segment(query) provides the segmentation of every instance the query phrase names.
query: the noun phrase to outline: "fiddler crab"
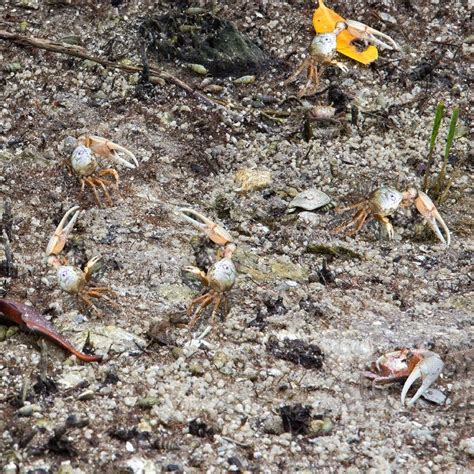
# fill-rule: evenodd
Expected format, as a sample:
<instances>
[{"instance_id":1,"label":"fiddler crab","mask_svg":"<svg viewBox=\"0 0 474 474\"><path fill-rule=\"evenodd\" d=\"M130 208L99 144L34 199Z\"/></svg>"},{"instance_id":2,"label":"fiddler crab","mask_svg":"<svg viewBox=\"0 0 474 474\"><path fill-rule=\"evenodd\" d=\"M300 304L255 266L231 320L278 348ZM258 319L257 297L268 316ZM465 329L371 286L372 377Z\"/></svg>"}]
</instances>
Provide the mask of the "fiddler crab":
<instances>
[{"instance_id":1,"label":"fiddler crab","mask_svg":"<svg viewBox=\"0 0 474 474\"><path fill-rule=\"evenodd\" d=\"M64 247L71 232L81 212L78 206L74 206L66 212L49 241L46 251L46 255L48 264L56 268L58 284L63 291L75 296L95 312L100 313L90 298L103 298L110 301L105 293L114 293L109 287L102 287L90 286L90 281L93 273L99 268L101 257L97 255L88 261L83 270L74 266L68 265L65 259L59 256ZM66 224L66 223L70 217L70 221Z\"/></svg>"},{"instance_id":2,"label":"fiddler crab","mask_svg":"<svg viewBox=\"0 0 474 474\"><path fill-rule=\"evenodd\" d=\"M188 314L191 318L188 328L192 329L207 306L213 304L211 316L211 326L221 305L224 304L224 314L228 314L229 308L228 297L227 295L234 285L236 280L237 271L232 259L233 254L236 250L236 246L230 233L225 229L195 210L188 208L182 208L178 210L178 214L197 229L204 233L208 238L221 247L218 253L218 261L211 266L206 273L197 267L193 266L188 266L184 268L185 271L195 275L209 291L193 299L188 309Z\"/></svg>"},{"instance_id":3,"label":"fiddler crab","mask_svg":"<svg viewBox=\"0 0 474 474\"><path fill-rule=\"evenodd\" d=\"M118 190L119 180L119 176L117 171L112 168L101 168L98 158L108 158L130 169L134 169L139 166L138 162L134 154L125 148L102 137L91 135L83 135L74 141L75 148L70 158L70 163L72 168L79 178L81 183L81 190L83 191L86 185L92 189L96 200L100 207L101 203L97 189L99 186L102 190L108 205L112 206L112 200L107 188L114 185ZM120 156L119 153L127 156L132 162L128 161ZM112 177L113 181L106 179L108 176Z\"/></svg>"},{"instance_id":4,"label":"fiddler crab","mask_svg":"<svg viewBox=\"0 0 474 474\"><path fill-rule=\"evenodd\" d=\"M314 12L313 23L317 34L313 39L309 47L308 56L290 77L285 81L285 85L294 82L303 71L307 70L307 84L298 92L298 97L315 94L319 86L319 78L318 65L335 65L344 72L348 71L347 67L334 59L336 51L366 65L377 58L377 50L373 45L365 51L361 52L351 43L355 40L360 39L390 50L399 49L397 43L387 35L360 22L345 19L325 6L324 2L319 0L319 8ZM386 39L390 44L385 43L377 37Z\"/></svg>"},{"instance_id":5,"label":"fiddler crab","mask_svg":"<svg viewBox=\"0 0 474 474\"><path fill-rule=\"evenodd\" d=\"M389 239L393 239L394 235L393 225L388 217L395 213L399 207L406 207L413 204L428 223L435 233L438 239L447 246L451 245L450 231L432 201L427 194L412 187L409 188L403 193L389 187L383 186L373 191L368 198L360 202L338 210L338 212L342 212L353 209L357 210L352 220L335 229L334 233L337 233L349 227L355 227L346 235L355 235L363 226L365 222L375 219L382 224L388 235ZM441 233L438 223L441 225L445 235Z\"/></svg>"},{"instance_id":6,"label":"fiddler crab","mask_svg":"<svg viewBox=\"0 0 474 474\"><path fill-rule=\"evenodd\" d=\"M444 364L439 355L429 350L413 349L403 349L392 352L383 355L370 365L370 371L364 372L364 376L372 380L377 385L390 384L402 380L406 378L401 395L401 404L405 405L406 395L413 384L419 377L423 381L416 393L406 405L411 408L417 400L421 397L438 378L443 369Z\"/></svg>"}]
</instances>

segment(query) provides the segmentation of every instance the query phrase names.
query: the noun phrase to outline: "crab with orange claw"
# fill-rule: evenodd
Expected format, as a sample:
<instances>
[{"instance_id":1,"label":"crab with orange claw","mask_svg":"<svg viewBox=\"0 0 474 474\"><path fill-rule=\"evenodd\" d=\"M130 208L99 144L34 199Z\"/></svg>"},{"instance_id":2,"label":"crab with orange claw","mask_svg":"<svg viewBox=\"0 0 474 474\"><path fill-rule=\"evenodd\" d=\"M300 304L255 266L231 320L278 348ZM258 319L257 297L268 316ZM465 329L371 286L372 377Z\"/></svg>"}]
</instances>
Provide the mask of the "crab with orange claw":
<instances>
[{"instance_id":1,"label":"crab with orange claw","mask_svg":"<svg viewBox=\"0 0 474 474\"><path fill-rule=\"evenodd\" d=\"M99 312L95 305L92 303L91 298L103 298L110 302L107 293L112 294L114 293L109 287L97 287L89 285L93 273L99 268L101 256L94 257L88 261L83 270L77 267L67 264L66 260L60 256L75 223L80 215L79 206L74 206L66 212L56 229L47 246L46 253L48 264L56 268L58 283L62 290L76 297L97 313Z\"/></svg>"},{"instance_id":2,"label":"crab with orange claw","mask_svg":"<svg viewBox=\"0 0 474 474\"><path fill-rule=\"evenodd\" d=\"M364 372L364 376L372 380L375 385L380 385L393 383L407 378L402 390L401 399L402 406L405 405L405 401L408 391L417 379L421 377L422 383L415 394L407 404L408 407L412 407L417 400L423 395L438 378L443 369L444 364L440 357L435 353L427 350L411 349L404 349L392 352L383 355L371 364L370 371Z\"/></svg>"},{"instance_id":3,"label":"crab with orange claw","mask_svg":"<svg viewBox=\"0 0 474 474\"><path fill-rule=\"evenodd\" d=\"M101 168L99 163L98 158L108 158L117 163L131 169L136 169L139 165L135 155L125 148L102 137L91 135L83 135L77 139L76 146L70 158L72 169L80 177L82 192L87 184L92 190L99 206L101 206L101 201L97 189L99 186L102 190L108 205L112 205L112 199L108 190L108 186L115 186L118 190L119 180L119 176L117 171L112 168ZM132 162L128 161L120 156L119 153L128 157ZM106 179L107 177L111 177L113 181Z\"/></svg>"},{"instance_id":4,"label":"crab with orange claw","mask_svg":"<svg viewBox=\"0 0 474 474\"><path fill-rule=\"evenodd\" d=\"M378 56L377 48L372 45L362 52L357 50L356 46L351 43L356 40L363 40L388 49L400 49L395 41L387 35L360 22L352 20L347 20L325 6L324 2L320 0L319 6L315 11L313 18L313 23L316 31L316 35L311 42L308 52L308 56L290 77L285 81L285 85L294 82L303 71L307 70L307 83L299 90L298 97L306 96L315 94L318 90L320 73L318 69L318 65L335 65L345 72L349 71L347 67L334 59L336 53L340 53L364 64L374 61ZM386 43L378 38L383 38L391 44Z\"/></svg>"},{"instance_id":5,"label":"crab with orange claw","mask_svg":"<svg viewBox=\"0 0 474 474\"><path fill-rule=\"evenodd\" d=\"M317 92L319 85L319 76L318 65L335 65L340 68L343 72L347 72L348 68L334 59L336 52L336 38L346 27L345 22L338 22L332 32L321 34L317 34L311 42L308 52L308 56L285 82L285 86L295 81L306 69L307 81L305 85L298 93L298 97L312 95Z\"/></svg>"},{"instance_id":6,"label":"crab with orange claw","mask_svg":"<svg viewBox=\"0 0 474 474\"><path fill-rule=\"evenodd\" d=\"M234 286L237 274L236 268L232 260L232 256L236 249L236 246L230 233L225 229L195 210L188 208L181 208L178 212L181 217L205 234L208 238L221 247L218 256L219 260L210 267L207 273L194 266L187 266L184 270L197 276L205 287L210 289L192 301L188 309L188 314L191 318L188 328L192 329L207 306L213 304L213 307L210 321L212 325L221 305L224 305L224 315L229 312L228 293Z\"/></svg>"},{"instance_id":7,"label":"crab with orange claw","mask_svg":"<svg viewBox=\"0 0 474 474\"><path fill-rule=\"evenodd\" d=\"M363 226L367 222L375 218L385 229L388 235L389 239L393 239L394 235L393 225L390 221L389 217L396 212L399 207L406 207L413 204L431 227L439 240L447 246L449 246L451 241L449 229L430 198L427 194L414 188L410 187L403 193L389 187L384 186L377 189L370 194L369 198L360 202L338 210L342 212L353 209L357 210L352 220L335 229L334 233L338 233L347 228L354 227L346 235L355 235ZM439 227L438 222L444 231L444 236Z\"/></svg>"}]
</instances>

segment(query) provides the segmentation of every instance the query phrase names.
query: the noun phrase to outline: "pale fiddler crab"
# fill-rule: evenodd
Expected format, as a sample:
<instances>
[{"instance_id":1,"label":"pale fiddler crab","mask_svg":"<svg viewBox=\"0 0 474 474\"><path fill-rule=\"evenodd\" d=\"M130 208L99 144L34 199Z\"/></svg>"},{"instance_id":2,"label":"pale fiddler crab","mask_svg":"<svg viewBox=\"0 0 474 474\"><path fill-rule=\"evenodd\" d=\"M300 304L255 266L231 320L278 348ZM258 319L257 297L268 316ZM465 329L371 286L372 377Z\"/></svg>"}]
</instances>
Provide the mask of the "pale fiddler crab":
<instances>
[{"instance_id":1,"label":"pale fiddler crab","mask_svg":"<svg viewBox=\"0 0 474 474\"><path fill-rule=\"evenodd\" d=\"M71 167L80 179L82 192L87 184L91 189L99 206L102 204L96 187L101 188L105 196L108 205L112 205L112 200L107 188L113 185L118 189L119 181L119 176L117 171L112 168L101 168L98 158L108 158L119 164L131 169L136 169L139 165L135 155L125 148L102 137L91 135L83 135L76 140L75 144L76 146L70 158ZM131 159L132 163L121 157L119 153L125 155ZM104 178L108 176L112 177L113 181Z\"/></svg>"},{"instance_id":2,"label":"pale fiddler crab","mask_svg":"<svg viewBox=\"0 0 474 474\"><path fill-rule=\"evenodd\" d=\"M364 372L365 377L369 378L377 385L393 383L407 378L402 390L401 399L402 406L404 405L407 394L414 382L420 377L423 382L413 397L407 404L408 407L412 407L416 401L421 397L438 378L443 369L444 364L440 357L435 353L428 350L416 349L404 349L392 352L383 355L370 365L370 371Z\"/></svg>"},{"instance_id":3,"label":"pale fiddler crab","mask_svg":"<svg viewBox=\"0 0 474 474\"><path fill-rule=\"evenodd\" d=\"M395 213L399 207L406 207L413 204L428 223L435 233L438 239L448 247L450 244L450 231L432 201L427 194L412 187L409 188L403 193L389 187L383 186L373 191L368 198L360 202L338 210L340 212L356 209L357 211L352 220L335 229L335 234L349 227L355 227L346 235L354 235L361 229L365 222L375 219L383 225L388 235L389 239L393 239L394 235L393 226L388 217ZM438 222L441 226L445 235L442 234L438 226Z\"/></svg>"},{"instance_id":4,"label":"pale fiddler crab","mask_svg":"<svg viewBox=\"0 0 474 474\"><path fill-rule=\"evenodd\" d=\"M114 293L109 287L100 287L90 286L90 281L93 273L97 270L100 265L101 256L94 257L88 261L83 270L77 267L69 265L60 255L75 224L80 214L79 206L74 206L66 212L56 229L47 246L46 253L48 264L56 268L58 284L63 291L75 296L95 312L100 313L92 302L90 298L103 298L110 301L105 293ZM65 224L69 218L69 222Z\"/></svg>"},{"instance_id":5,"label":"pale fiddler crab","mask_svg":"<svg viewBox=\"0 0 474 474\"><path fill-rule=\"evenodd\" d=\"M195 210L188 208L181 208L178 212L180 216L199 230L215 243L222 247L218 253L219 260L210 267L207 273L194 266L187 266L184 270L197 276L205 287L210 288L207 292L193 299L188 309L188 314L191 318L189 325L190 330L195 325L199 317L206 307L213 303L213 307L210 320L211 326L219 309L222 303L224 306L224 314L228 314L229 308L227 294L235 284L237 273L236 268L232 260L232 256L236 249L236 246L230 233L225 229Z\"/></svg>"},{"instance_id":6,"label":"pale fiddler crab","mask_svg":"<svg viewBox=\"0 0 474 474\"><path fill-rule=\"evenodd\" d=\"M285 85L294 82L303 71L307 70L307 81L304 87L299 90L298 97L302 97L316 93L319 86L319 78L318 65L334 65L341 69L345 73L349 69L343 64L334 59L337 51L337 38L342 32L346 30L351 34L351 38L362 39L388 49L399 49L398 46L392 38L362 23L351 20L337 21L333 31L316 34L309 47L308 56L289 78L285 81ZM392 45L385 43L375 36L379 36L388 40Z\"/></svg>"}]
</instances>

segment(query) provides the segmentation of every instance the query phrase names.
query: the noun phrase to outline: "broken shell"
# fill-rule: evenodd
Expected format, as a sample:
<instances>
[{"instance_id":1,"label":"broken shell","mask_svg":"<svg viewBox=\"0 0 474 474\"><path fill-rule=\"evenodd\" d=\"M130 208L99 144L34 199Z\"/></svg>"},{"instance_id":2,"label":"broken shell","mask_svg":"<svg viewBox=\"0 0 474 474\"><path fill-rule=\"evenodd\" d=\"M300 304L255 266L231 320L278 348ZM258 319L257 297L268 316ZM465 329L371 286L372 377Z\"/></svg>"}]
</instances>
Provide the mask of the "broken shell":
<instances>
[{"instance_id":1,"label":"broken shell","mask_svg":"<svg viewBox=\"0 0 474 474\"><path fill-rule=\"evenodd\" d=\"M192 63L193 64L187 64L187 67L191 70L197 74L201 75L205 75L208 73L208 69L204 66L200 64L196 64Z\"/></svg>"},{"instance_id":2,"label":"broken shell","mask_svg":"<svg viewBox=\"0 0 474 474\"><path fill-rule=\"evenodd\" d=\"M15 62L11 63L5 64L2 68L3 71L9 73L14 73L22 71L23 67L20 62Z\"/></svg>"},{"instance_id":3,"label":"broken shell","mask_svg":"<svg viewBox=\"0 0 474 474\"><path fill-rule=\"evenodd\" d=\"M240 187L234 191L240 192L244 192L264 189L269 186L272 182L272 177L271 172L266 170L248 169L240 169L234 174L234 179L238 186Z\"/></svg>"},{"instance_id":4,"label":"broken shell","mask_svg":"<svg viewBox=\"0 0 474 474\"><path fill-rule=\"evenodd\" d=\"M313 107L312 107L309 112L309 117L316 120L320 120L322 121L326 120L330 120L334 118L336 110L335 107L329 106L318 105Z\"/></svg>"},{"instance_id":5,"label":"broken shell","mask_svg":"<svg viewBox=\"0 0 474 474\"><path fill-rule=\"evenodd\" d=\"M206 86L205 86L203 90L206 92L211 93L219 93L223 91L224 87L220 85L216 84L210 84Z\"/></svg>"},{"instance_id":6,"label":"broken shell","mask_svg":"<svg viewBox=\"0 0 474 474\"><path fill-rule=\"evenodd\" d=\"M243 85L255 83L256 77L255 75L245 75L234 80L233 83L239 85Z\"/></svg>"},{"instance_id":7,"label":"broken shell","mask_svg":"<svg viewBox=\"0 0 474 474\"><path fill-rule=\"evenodd\" d=\"M289 204L287 213L295 212L296 208L300 208L305 210L310 211L320 208L324 208L327 209L332 203L331 199L328 195L321 191L315 188L311 188L298 194Z\"/></svg>"}]
</instances>

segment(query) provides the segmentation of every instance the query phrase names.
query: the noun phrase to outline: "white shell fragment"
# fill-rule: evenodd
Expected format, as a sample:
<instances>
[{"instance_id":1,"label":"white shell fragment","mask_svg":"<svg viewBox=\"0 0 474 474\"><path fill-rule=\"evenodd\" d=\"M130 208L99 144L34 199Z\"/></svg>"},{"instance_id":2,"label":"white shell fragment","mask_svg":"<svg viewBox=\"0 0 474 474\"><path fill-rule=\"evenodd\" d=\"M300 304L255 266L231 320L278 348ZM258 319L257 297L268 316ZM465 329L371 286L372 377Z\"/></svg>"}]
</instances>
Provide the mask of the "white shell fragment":
<instances>
[{"instance_id":1,"label":"white shell fragment","mask_svg":"<svg viewBox=\"0 0 474 474\"><path fill-rule=\"evenodd\" d=\"M447 403L448 399L447 395L440 390L435 388L428 388L422 395L421 397L431 402L439 405L443 405Z\"/></svg>"},{"instance_id":2,"label":"white shell fragment","mask_svg":"<svg viewBox=\"0 0 474 474\"><path fill-rule=\"evenodd\" d=\"M296 208L300 208L305 210L310 211L323 207L331 203L331 199L328 195L321 191L315 188L311 188L304 191L297 195L289 204L288 209L288 213L294 212Z\"/></svg>"}]
</instances>

